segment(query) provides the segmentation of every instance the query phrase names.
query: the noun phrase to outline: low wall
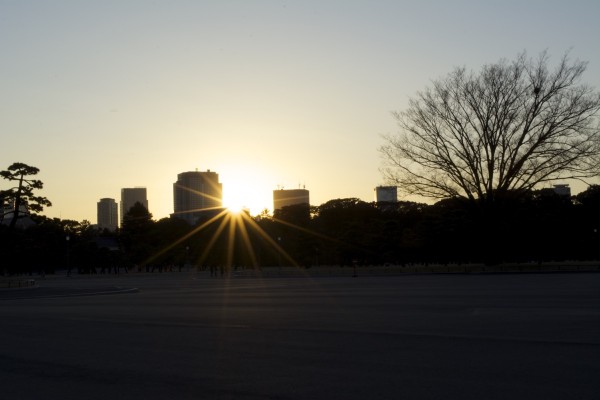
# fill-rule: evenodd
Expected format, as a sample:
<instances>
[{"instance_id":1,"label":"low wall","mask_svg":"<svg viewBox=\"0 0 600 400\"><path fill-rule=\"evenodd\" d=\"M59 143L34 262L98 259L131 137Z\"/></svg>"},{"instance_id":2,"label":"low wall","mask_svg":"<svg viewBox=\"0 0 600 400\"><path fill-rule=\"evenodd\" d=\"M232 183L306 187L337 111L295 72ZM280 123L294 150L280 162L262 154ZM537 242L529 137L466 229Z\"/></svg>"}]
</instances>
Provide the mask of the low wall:
<instances>
[{"instance_id":1,"label":"low wall","mask_svg":"<svg viewBox=\"0 0 600 400\"><path fill-rule=\"evenodd\" d=\"M322 266L306 268L300 267L264 267L258 270L240 268L230 272L235 276L251 276L255 275L272 276L377 276L411 274L443 273L448 274L483 273L539 273L562 272L600 272L600 262L592 262L588 263L551 263L503 264L499 265L467 264L451 264L445 265L431 264L427 265L419 264L402 266L398 265L382 266L358 266L354 267L348 266L343 267L337 266Z\"/></svg>"},{"instance_id":2,"label":"low wall","mask_svg":"<svg viewBox=\"0 0 600 400\"><path fill-rule=\"evenodd\" d=\"M26 279L9 278L7 279L0 279L0 288L21 288L32 287L36 285L36 283L35 279L28 278Z\"/></svg>"}]
</instances>

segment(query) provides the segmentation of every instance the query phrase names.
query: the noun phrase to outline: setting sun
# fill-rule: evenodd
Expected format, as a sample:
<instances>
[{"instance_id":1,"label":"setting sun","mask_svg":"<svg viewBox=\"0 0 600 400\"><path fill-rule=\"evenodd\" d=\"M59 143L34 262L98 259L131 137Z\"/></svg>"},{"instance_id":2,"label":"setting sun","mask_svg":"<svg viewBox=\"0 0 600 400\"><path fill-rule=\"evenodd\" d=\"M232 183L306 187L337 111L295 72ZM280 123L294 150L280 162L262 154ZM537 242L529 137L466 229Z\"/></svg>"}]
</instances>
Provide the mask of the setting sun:
<instances>
[{"instance_id":1,"label":"setting sun","mask_svg":"<svg viewBox=\"0 0 600 400\"><path fill-rule=\"evenodd\" d=\"M248 208L243 205L239 205L235 204L237 205L225 205L226 209L231 213L238 214L242 212L244 210Z\"/></svg>"},{"instance_id":2,"label":"setting sun","mask_svg":"<svg viewBox=\"0 0 600 400\"><path fill-rule=\"evenodd\" d=\"M233 212L239 212L243 210L248 210L252 216L260 213L265 209L272 210L272 186L257 179L250 179L242 174L228 174L226 170L222 175L223 189L223 206Z\"/></svg>"}]
</instances>

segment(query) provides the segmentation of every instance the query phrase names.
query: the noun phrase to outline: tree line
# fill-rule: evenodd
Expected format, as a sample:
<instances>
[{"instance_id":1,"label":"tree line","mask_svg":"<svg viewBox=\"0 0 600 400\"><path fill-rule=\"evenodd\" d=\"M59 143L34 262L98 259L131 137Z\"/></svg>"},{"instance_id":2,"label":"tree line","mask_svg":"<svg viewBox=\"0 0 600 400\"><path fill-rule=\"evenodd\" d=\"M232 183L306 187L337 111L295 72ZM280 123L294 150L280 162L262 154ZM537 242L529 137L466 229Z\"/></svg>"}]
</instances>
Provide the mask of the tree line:
<instances>
[{"instance_id":1,"label":"tree line","mask_svg":"<svg viewBox=\"0 0 600 400\"><path fill-rule=\"evenodd\" d=\"M125 217L122 227L115 232L97 229L87 221L79 222L31 214L33 224L27 228L11 230L9 226L0 226L3 274L51 273L60 270L69 270L86 273L181 270L187 268L226 270L241 268L261 268L293 265L303 269L315 266L389 265L407 265L415 263L478 263L537 262L580 260L596 260L600 258L600 185L593 186L573 197L559 195L550 189L531 191L525 196L506 197L495 206L493 219L462 198L445 199L430 205L416 202L372 203L353 198L331 200L319 206L297 205L285 207L271 215L264 213L254 217L247 214L232 214L219 209L208 213L194 227L177 218L155 219L141 204L136 204Z\"/></svg>"}]
</instances>

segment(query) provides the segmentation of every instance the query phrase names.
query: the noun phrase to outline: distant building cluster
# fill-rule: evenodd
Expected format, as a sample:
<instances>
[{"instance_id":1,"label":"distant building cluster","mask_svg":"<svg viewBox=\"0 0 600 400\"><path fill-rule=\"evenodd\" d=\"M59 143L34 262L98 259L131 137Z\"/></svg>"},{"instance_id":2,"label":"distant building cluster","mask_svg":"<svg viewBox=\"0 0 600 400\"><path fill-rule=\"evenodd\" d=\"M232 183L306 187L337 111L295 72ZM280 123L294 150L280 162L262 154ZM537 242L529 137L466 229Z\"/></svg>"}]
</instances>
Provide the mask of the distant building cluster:
<instances>
[{"instance_id":1,"label":"distant building cluster","mask_svg":"<svg viewBox=\"0 0 600 400\"><path fill-rule=\"evenodd\" d=\"M174 211L171 215L172 218L178 218L184 220L193 226L203 214L210 210L222 210L222 185L219 181L219 177L217 173L208 170L204 172L197 171L183 172L177 175L177 180L173 185L173 203ZM147 197L147 189L143 187L135 187L131 188L121 188L120 207L114 198L102 198L97 204L97 224L99 228L114 231L123 223L124 217L138 202L150 212Z\"/></svg>"},{"instance_id":2,"label":"distant building cluster","mask_svg":"<svg viewBox=\"0 0 600 400\"><path fill-rule=\"evenodd\" d=\"M117 202L112 198L103 198L98 201L97 206L97 226L101 229L106 229L110 231L115 231L119 225L119 220L121 225L125 216L137 202L148 210L147 191L145 187L135 187L133 188L121 188L121 194L120 207L117 206ZM118 212L118 208L120 208L120 212Z\"/></svg>"},{"instance_id":3,"label":"distant building cluster","mask_svg":"<svg viewBox=\"0 0 600 400\"><path fill-rule=\"evenodd\" d=\"M170 218L177 218L185 221L191 225L195 224L209 212L222 210L223 206L222 195L224 186L219 181L219 174L211 170L201 171L197 170L179 173L176 180L173 184L173 212ZM97 204L97 224L99 228L114 231L123 223L124 217L137 202L149 210L146 187L122 188L119 208L115 199L109 198L101 198ZM304 188L292 189L279 188L273 191L273 211L280 210L287 206L303 204L310 205L309 190ZM374 189L375 203L394 203L398 201L397 186L379 186ZM570 195L570 189L568 185L555 185L554 192L563 195Z\"/></svg>"}]
</instances>

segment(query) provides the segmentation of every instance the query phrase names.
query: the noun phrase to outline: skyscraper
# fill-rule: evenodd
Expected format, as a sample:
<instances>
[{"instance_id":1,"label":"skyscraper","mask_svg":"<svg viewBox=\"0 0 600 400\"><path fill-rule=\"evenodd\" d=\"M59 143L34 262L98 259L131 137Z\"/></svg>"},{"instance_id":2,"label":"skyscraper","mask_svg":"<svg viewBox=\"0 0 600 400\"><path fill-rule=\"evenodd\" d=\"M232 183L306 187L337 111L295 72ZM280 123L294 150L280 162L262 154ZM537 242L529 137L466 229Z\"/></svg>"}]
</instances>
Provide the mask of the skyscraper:
<instances>
[{"instance_id":1,"label":"skyscraper","mask_svg":"<svg viewBox=\"0 0 600 400\"><path fill-rule=\"evenodd\" d=\"M309 196L309 191L305 189L292 189L288 190L284 189L278 189L273 191L273 207L274 211L279 210L286 206L302 204L310 205Z\"/></svg>"},{"instance_id":2,"label":"skyscraper","mask_svg":"<svg viewBox=\"0 0 600 400\"><path fill-rule=\"evenodd\" d=\"M395 203L398 201L397 192L397 186L379 186L375 188L375 201L378 203Z\"/></svg>"},{"instance_id":3,"label":"skyscraper","mask_svg":"<svg viewBox=\"0 0 600 400\"><path fill-rule=\"evenodd\" d=\"M133 188L125 188L121 189L121 204L120 202L121 224L123 221L124 217L135 204L137 201L141 204L148 210L147 192L145 187L137 187Z\"/></svg>"},{"instance_id":4,"label":"skyscraper","mask_svg":"<svg viewBox=\"0 0 600 400\"><path fill-rule=\"evenodd\" d=\"M554 186L553 184L553 189L556 194L560 196L564 196L569 197L571 196L571 190L569 184L555 184Z\"/></svg>"},{"instance_id":5,"label":"skyscraper","mask_svg":"<svg viewBox=\"0 0 600 400\"><path fill-rule=\"evenodd\" d=\"M222 185L219 181L219 177L217 173L208 170L205 172L193 171L180 173L177 177L177 181L173 184L174 210L173 217L182 219L193 225L197 222L200 217L208 211L222 208Z\"/></svg>"},{"instance_id":6,"label":"skyscraper","mask_svg":"<svg viewBox=\"0 0 600 400\"><path fill-rule=\"evenodd\" d=\"M97 224L100 229L107 229L113 231L117 230L118 224L118 209L117 204L115 200L111 198L102 198L97 204Z\"/></svg>"}]
</instances>

